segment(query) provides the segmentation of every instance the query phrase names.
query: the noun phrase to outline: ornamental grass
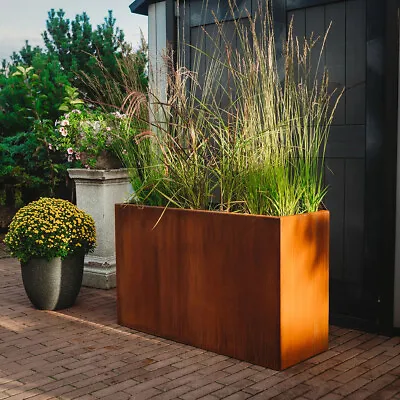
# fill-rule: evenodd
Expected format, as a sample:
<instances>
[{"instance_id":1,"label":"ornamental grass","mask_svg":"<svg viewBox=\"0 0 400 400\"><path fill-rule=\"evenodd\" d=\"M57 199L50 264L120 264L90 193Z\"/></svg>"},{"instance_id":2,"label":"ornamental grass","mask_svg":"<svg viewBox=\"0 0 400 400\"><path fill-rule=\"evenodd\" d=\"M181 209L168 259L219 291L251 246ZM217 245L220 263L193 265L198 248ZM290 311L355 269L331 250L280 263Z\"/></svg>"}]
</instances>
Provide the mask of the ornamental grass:
<instances>
[{"instance_id":1,"label":"ornamental grass","mask_svg":"<svg viewBox=\"0 0 400 400\"><path fill-rule=\"evenodd\" d=\"M65 258L69 255L87 253L95 248L96 242L96 233L94 220L90 215L79 209L73 204L66 200L50 198L41 198L38 200L30 203L18 211L10 224L9 229L4 241L9 248L12 255L17 258L22 262L26 262L32 258L44 258L48 260L58 257Z\"/></svg>"},{"instance_id":2,"label":"ornamental grass","mask_svg":"<svg viewBox=\"0 0 400 400\"><path fill-rule=\"evenodd\" d=\"M131 201L141 204L161 205L192 209L216 209L222 211L278 216L283 216L317 211L323 207L323 200L328 190L324 183L324 161L328 137L334 114L342 92L331 87L328 73L322 61L326 37L296 38L290 25L286 40L281 47L276 43L272 13L264 2L255 17L238 8L232 0L228 20L233 20L234 32L227 36L224 22L215 21L218 35L210 35L205 28L198 44L179 43L183 52L176 55L177 64L169 60L167 87L168 99L149 108L154 111L148 131L136 137L135 146L152 150L151 164L143 164L130 150L127 164L135 177L140 176L138 166L152 179L131 179L135 195ZM206 53L200 48L205 40L214 44L215 52ZM186 64L188 59L192 60L191 71ZM184 49L190 49L190 56L186 54ZM138 117L131 113L132 120Z\"/></svg>"}]
</instances>

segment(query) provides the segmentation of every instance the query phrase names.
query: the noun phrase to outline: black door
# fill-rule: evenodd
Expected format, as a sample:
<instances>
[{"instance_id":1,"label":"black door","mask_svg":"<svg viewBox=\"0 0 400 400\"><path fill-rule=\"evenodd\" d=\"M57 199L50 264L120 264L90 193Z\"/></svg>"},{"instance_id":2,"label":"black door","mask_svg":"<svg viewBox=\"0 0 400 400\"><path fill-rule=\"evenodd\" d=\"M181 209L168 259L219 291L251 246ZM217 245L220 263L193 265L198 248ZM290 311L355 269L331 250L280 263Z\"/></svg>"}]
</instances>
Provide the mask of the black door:
<instances>
[{"instance_id":1,"label":"black door","mask_svg":"<svg viewBox=\"0 0 400 400\"><path fill-rule=\"evenodd\" d=\"M323 63L328 69L332 87L346 88L337 110L328 143L325 171L326 181L330 188L325 203L331 214L330 302L331 318L333 322L375 329L379 329L383 323L391 325L393 299L394 211L396 155L397 84L398 34L396 18L397 10L396 0L273 0L274 24L278 47L286 35L289 23L293 18L294 32L299 38L323 36L330 26L323 56ZM218 31L214 18L226 18L227 6L220 6L228 2L209 1L208 12L204 12L204 2L200 0L191 0L181 7L179 29L180 37L210 54L218 43ZM238 4L254 14L258 8L259 0L238 0ZM225 33L234 37L233 22L226 21L224 27ZM193 68L195 61L193 50L188 50L187 64ZM200 60L200 71L206 68L207 60Z\"/></svg>"}]
</instances>

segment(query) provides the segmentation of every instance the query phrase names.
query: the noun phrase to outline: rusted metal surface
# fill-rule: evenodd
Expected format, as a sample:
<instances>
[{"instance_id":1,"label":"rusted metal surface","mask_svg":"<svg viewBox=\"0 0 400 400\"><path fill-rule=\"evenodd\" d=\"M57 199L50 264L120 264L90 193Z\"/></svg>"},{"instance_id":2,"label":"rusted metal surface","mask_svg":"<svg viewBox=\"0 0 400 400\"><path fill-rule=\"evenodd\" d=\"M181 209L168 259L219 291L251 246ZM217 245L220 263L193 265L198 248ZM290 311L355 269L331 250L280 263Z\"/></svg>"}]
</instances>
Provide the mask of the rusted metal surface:
<instances>
[{"instance_id":1,"label":"rusted metal surface","mask_svg":"<svg viewBox=\"0 0 400 400\"><path fill-rule=\"evenodd\" d=\"M328 347L329 293L329 214L326 210L320 212L281 218L280 269L281 280L280 284L281 314L281 368L285 368L304 360L315 354L325 351Z\"/></svg>"},{"instance_id":2,"label":"rusted metal surface","mask_svg":"<svg viewBox=\"0 0 400 400\"><path fill-rule=\"evenodd\" d=\"M163 208L116 205L117 302L118 306L118 321L122 325L271 368L283 369L327 349L328 345L328 277L329 213L325 211L311 214L279 218L199 211L167 209L159 222L155 225L163 212Z\"/></svg>"}]
</instances>

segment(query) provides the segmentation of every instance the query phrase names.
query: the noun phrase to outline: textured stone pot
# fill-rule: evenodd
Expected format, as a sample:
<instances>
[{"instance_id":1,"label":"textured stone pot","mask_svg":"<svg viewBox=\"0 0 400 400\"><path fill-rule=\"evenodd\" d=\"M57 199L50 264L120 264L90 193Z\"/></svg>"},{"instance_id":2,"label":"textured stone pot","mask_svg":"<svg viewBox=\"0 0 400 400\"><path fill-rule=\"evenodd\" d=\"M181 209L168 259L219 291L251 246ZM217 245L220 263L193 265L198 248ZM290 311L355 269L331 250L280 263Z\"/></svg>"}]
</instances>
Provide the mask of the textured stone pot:
<instances>
[{"instance_id":1,"label":"textured stone pot","mask_svg":"<svg viewBox=\"0 0 400 400\"><path fill-rule=\"evenodd\" d=\"M22 278L25 289L29 299L36 308L44 310L56 310L71 307L75 302L80 290L82 283L84 260L84 255L79 255L69 256L63 260L59 257L48 261L46 259L34 258L25 263L21 263Z\"/></svg>"}]
</instances>

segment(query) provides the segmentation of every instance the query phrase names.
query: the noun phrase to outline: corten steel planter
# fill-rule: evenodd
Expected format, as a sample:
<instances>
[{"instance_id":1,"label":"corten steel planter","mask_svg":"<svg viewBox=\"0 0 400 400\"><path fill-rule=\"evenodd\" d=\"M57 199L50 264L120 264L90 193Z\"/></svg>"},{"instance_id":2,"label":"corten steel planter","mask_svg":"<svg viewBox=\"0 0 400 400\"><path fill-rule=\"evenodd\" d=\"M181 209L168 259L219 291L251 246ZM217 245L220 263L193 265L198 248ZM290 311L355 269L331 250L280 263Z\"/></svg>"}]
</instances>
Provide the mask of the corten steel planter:
<instances>
[{"instance_id":1,"label":"corten steel planter","mask_svg":"<svg viewBox=\"0 0 400 400\"><path fill-rule=\"evenodd\" d=\"M121 325L271 368L281 370L328 349L329 211L285 217L272 217L174 209L167 209L116 204L117 303L118 307L118 320ZM161 220L156 224L163 212Z\"/></svg>"}]
</instances>

